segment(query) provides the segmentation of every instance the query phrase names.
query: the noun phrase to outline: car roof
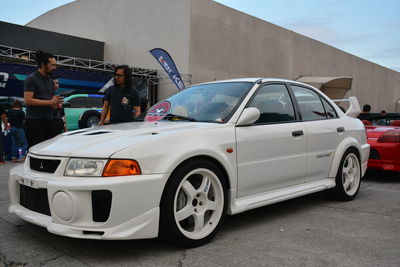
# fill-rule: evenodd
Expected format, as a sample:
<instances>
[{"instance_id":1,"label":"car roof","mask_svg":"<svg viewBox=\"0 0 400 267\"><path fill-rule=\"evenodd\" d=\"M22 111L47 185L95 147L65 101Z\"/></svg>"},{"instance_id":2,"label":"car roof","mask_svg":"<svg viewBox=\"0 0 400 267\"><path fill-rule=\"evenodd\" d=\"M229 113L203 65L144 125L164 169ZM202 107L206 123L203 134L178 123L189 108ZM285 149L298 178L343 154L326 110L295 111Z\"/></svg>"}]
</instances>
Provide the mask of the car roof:
<instances>
[{"instance_id":1,"label":"car roof","mask_svg":"<svg viewBox=\"0 0 400 267\"><path fill-rule=\"evenodd\" d=\"M291 80L284 79L278 78L267 78L259 77L257 78L244 78L230 79L214 81L203 83L195 84L191 86L197 85L208 84L218 83L229 82L250 82L254 83L259 81L263 83L266 82L277 82L292 83L309 87L313 87L307 84Z\"/></svg>"}]
</instances>

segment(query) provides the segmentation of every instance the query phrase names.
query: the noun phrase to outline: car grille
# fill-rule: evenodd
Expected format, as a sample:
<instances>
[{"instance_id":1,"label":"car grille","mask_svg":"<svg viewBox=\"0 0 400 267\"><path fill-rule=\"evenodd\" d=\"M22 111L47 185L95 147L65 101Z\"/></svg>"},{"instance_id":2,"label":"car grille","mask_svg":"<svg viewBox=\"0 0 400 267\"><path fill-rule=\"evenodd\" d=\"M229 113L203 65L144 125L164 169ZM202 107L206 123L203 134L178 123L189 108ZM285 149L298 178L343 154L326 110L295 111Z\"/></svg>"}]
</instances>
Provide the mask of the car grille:
<instances>
[{"instance_id":1,"label":"car grille","mask_svg":"<svg viewBox=\"0 0 400 267\"><path fill-rule=\"evenodd\" d=\"M380 156L377 150L373 149L370 150L369 159L380 159Z\"/></svg>"},{"instance_id":2,"label":"car grille","mask_svg":"<svg viewBox=\"0 0 400 267\"><path fill-rule=\"evenodd\" d=\"M33 188L20 184L20 204L26 208L32 211L33 211L50 216L51 216L48 199L47 190L48 189L37 189Z\"/></svg>"},{"instance_id":3,"label":"car grille","mask_svg":"<svg viewBox=\"0 0 400 267\"><path fill-rule=\"evenodd\" d=\"M31 169L36 171L50 173L54 173L59 165L61 161L62 160L52 160L35 158L30 156L29 158L30 162L30 167Z\"/></svg>"}]
</instances>

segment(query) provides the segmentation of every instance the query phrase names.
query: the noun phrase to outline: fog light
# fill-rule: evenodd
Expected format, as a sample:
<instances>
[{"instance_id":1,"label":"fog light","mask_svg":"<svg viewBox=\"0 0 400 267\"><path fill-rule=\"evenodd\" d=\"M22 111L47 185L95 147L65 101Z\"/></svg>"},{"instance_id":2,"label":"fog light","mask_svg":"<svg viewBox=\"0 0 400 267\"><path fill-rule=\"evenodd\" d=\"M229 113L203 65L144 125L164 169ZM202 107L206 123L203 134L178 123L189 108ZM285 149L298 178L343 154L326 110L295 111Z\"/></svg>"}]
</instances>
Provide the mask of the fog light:
<instances>
[{"instance_id":1,"label":"fog light","mask_svg":"<svg viewBox=\"0 0 400 267\"><path fill-rule=\"evenodd\" d=\"M65 192L61 191L55 193L53 197L52 204L53 210L56 216L62 220L64 221L68 221L72 219L74 212L74 204L72 199L70 195Z\"/></svg>"}]
</instances>

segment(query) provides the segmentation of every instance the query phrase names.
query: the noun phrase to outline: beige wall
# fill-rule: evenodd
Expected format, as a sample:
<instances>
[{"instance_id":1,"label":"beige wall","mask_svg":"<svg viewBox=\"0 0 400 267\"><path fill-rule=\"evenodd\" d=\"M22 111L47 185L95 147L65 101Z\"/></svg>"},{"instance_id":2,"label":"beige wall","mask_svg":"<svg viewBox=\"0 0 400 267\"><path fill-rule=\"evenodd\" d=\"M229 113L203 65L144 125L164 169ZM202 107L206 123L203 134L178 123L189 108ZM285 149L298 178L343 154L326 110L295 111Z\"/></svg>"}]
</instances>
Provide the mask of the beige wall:
<instances>
[{"instance_id":1,"label":"beige wall","mask_svg":"<svg viewBox=\"0 0 400 267\"><path fill-rule=\"evenodd\" d=\"M193 1L192 8L190 36L191 40L189 66L189 72L193 74L193 83L218 79L216 80L239 77L274 77L290 79L296 79L301 76L349 76L353 77L352 89L347 95L356 95L361 105L368 103L372 105L373 111L383 110L395 112L395 100L400 99L400 73L377 65L317 41L269 23L209 0Z\"/></svg>"},{"instance_id":2,"label":"beige wall","mask_svg":"<svg viewBox=\"0 0 400 267\"><path fill-rule=\"evenodd\" d=\"M138 67L154 69L160 69L160 66L148 51L153 48L162 47L171 53L181 73L188 73L190 18L191 1L183 0L111 0L79 0L50 11L30 22L27 26L106 42L104 60L117 64L127 64ZM169 79L163 79L159 88L159 96L163 97L177 90Z\"/></svg>"},{"instance_id":3,"label":"beige wall","mask_svg":"<svg viewBox=\"0 0 400 267\"><path fill-rule=\"evenodd\" d=\"M27 26L98 40L105 42L105 60L115 63L125 63L139 67L157 69L161 68L147 50L156 47L162 47L171 53L180 72L192 74L192 83L240 77L270 77L296 79L301 76L353 76L352 90L347 94L357 96L361 105L368 103L372 105L374 111L395 111L396 106L395 101L400 98L400 73L380 66L349 54L327 45L209 0L79 0L51 11L32 21ZM178 90L168 79L163 79L159 92L160 99Z\"/></svg>"}]
</instances>

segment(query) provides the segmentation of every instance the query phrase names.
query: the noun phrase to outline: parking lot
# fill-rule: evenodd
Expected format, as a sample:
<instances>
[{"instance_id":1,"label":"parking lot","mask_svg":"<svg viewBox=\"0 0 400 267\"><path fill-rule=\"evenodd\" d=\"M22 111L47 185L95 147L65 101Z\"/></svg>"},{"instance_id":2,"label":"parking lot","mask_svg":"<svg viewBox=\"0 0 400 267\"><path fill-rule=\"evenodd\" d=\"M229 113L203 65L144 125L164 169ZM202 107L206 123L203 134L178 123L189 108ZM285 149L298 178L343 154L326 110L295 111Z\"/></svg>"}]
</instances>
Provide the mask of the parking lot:
<instances>
[{"instance_id":1,"label":"parking lot","mask_svg":"<svg viewBox=\"0 0 400 267\"><path fill-rule=\"evenodd\" d=\"M255 266L400 266L400 175L378 172L369 172L363 181L357 198L350 202L338 202L328 199L324 193L320 193L261 208L233 216L228 216L221 231L211 243L202 247L191 249L183 249L171 246L158 240L104 241L74 239L50 234L43 228L27 223L16 216L8 213L9 198L7 182L9 168L16 165L8 164L0 167L0 263L4 266L87 266Z\"/></svg>"}]
</instances>

